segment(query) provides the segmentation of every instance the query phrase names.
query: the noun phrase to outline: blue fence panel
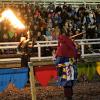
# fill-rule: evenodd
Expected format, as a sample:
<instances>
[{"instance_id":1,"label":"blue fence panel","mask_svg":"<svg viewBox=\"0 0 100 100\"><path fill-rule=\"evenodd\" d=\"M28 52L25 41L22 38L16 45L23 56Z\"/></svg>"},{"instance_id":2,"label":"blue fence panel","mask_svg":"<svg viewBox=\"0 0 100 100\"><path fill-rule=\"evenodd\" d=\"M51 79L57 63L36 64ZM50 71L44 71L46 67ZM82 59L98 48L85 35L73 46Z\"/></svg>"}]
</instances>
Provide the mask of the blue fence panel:
<instances>
[{"instance_id":1,"label":"blue fence panel","mask_svg":"<svg viewBox=\"0 0 100 100\"><path fill-rule=\"evenodd\" d=\"M28 78L28 68L20 68L18 69L0 69L0 92L1 92L10 84L8 83L13 83L16 87L20 89L23 88L25 88L23 87L27 84Z\"/></svg>"}]
</instances>

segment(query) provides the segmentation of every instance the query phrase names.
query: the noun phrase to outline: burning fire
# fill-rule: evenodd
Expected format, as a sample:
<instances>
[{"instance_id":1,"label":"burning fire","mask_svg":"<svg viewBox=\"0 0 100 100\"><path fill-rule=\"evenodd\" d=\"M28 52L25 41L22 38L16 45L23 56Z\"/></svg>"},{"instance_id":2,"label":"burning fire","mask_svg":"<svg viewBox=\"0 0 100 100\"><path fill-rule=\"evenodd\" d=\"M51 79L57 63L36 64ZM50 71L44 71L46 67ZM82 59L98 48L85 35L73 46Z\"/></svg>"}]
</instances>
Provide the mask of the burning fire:
<instances>
[{"instance_id":1,"label":"burning fire","mask_svg":"<svg viewBox=\"0 0 100 100\"><path fill-rule=\"evenodd\" d=\"M12 24L10 25L13 25L13 27L21 29L25 29L25 27L23 23L16 17L12 10L8 9L9 10L5 10L1 15L0 21L4 20L5 19L10 20L8 21Z\"/></svg>"}]
</instances>

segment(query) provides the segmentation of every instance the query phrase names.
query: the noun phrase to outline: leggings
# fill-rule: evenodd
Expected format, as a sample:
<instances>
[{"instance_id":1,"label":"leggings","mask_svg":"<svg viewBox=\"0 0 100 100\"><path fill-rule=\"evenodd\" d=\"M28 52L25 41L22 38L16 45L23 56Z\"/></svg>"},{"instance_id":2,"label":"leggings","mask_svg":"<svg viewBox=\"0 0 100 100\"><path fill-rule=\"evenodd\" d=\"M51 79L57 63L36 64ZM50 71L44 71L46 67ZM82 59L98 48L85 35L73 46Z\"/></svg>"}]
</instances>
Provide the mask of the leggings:
<instances>
[{"instance_id":1,"label":"leggings","mask_svg":"<svg viewBox=\"0 0 100 100\"><path fill-rule=\"evenodd\" d=\"M69 86L66 84L64 87L64 93L65 97L72 97L73 93L73 81L71 81L71 85Z\"/></svg>"},{"instance_id":2,"label":"leggings","mask_svg":"<svg viewBox=\"0 0 100 100\"><path fill-rule=\"evenodd\" d=\"M73 93L73 87L71 86L64 86L64 96L67 97L72 97Z\"/></svg>"}]
</instances>

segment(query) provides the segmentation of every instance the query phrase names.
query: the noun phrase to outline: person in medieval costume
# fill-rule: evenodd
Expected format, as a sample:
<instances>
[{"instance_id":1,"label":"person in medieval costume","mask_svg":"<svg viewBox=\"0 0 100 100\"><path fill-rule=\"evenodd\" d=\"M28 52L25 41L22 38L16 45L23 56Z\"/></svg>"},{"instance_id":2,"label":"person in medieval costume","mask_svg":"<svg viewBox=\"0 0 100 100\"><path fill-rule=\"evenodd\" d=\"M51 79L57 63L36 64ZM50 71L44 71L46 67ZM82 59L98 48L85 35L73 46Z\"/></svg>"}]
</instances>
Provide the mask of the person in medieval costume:
<instances>
[{"instance_id":1,"label":"person in medieval costume","mask_svg":"<svg viewBox=\"0 0 100 100\"><path fill-rule=\"evenodd\" d=\"M56 53L55 52L56 58L55 63L57 67L58 78L57 79L57 85L59 86L63 86L64 88L64 90L65 100L72 100L73 92L73 86L76 79L77 81L77 68L76 64L77 54L77 50L75 45L71 38L70 39L69 34L66 30L66 32L62 30L60 34L59 35L58 40L58 44L57 48Z\"/></svg>"},{"instance_id":2,"label":"person in medieval costume","mask_svg":"<svg viewBox=\"0 0 100 100\"><path fill-rule=\"evenodd\" d=\"M22 36L18 45L17 50L21 55L21 67L28 67L28 62L30 62L30 60L31 50L29 50L33 48L31 47L33 46L29 45L30 39L30 34L29 36L30 32L28 30L27 34L26 34Z\"/></svg>"}]
</instances>

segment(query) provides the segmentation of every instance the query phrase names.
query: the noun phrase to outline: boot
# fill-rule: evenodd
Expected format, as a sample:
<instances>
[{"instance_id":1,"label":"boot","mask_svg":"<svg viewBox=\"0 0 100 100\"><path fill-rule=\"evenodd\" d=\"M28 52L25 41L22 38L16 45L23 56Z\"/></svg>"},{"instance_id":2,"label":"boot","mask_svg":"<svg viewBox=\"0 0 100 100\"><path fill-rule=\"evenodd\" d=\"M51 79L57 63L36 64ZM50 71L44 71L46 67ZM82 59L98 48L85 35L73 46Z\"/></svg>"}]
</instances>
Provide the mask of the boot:
<instances>
[{"instance_id":1,"label":"boot","mask_svg":"<svg viewBox=\"0 0 100 100\"><path fill-rule=\"evenodd\" d=\"M64 100L72 100L72 97L65 97Z\"/></svg>"},{"instance_id":2,"label":"boot","mask_svg":"<svg viewBox=\"0 0 100 100\"><path fill-rule=\"evenodd\" d=\"M67 97L67 100L72 100L72 97Z\"/></svg>"}]
</instances>

